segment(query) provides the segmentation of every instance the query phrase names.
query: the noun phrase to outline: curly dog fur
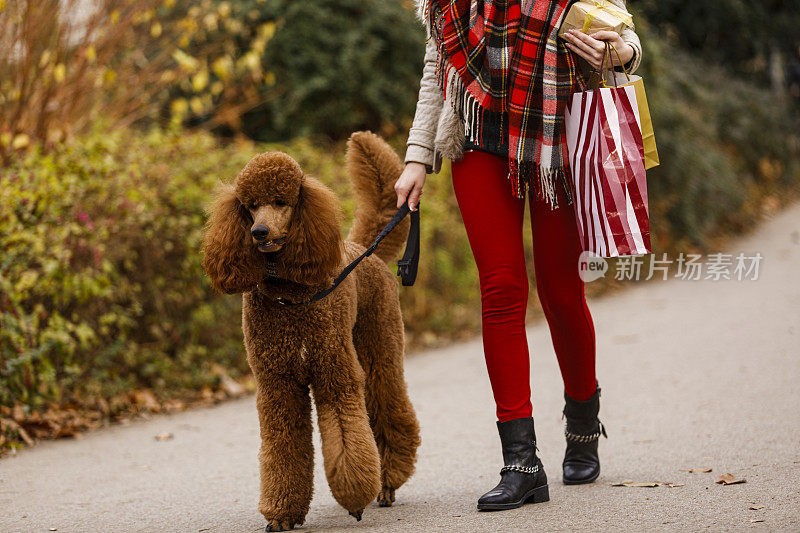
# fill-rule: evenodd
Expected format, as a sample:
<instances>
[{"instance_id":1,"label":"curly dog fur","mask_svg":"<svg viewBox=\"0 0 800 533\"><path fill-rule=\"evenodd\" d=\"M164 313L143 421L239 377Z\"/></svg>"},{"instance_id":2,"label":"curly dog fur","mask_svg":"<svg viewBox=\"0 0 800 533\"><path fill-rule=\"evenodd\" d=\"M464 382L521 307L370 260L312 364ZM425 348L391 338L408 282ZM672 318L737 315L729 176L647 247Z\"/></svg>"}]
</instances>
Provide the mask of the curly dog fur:
<instances>
[{"instance_id":1,"label":"curly dog fur","mask_svg":"<svg viewBox=\"0 0 800 533\"><path fill-rule=\"evenodd\" d=\"M211 211L204 239L204 265L215 289L227 293L243 293L243 332L248 361L256 380L261 439L260 461L261 489L259 508L273 531L290 529L304 521L312 497L313 467L311 393L316 404L326 476L335 499L356 518L376 496L380 506L391 506L396 491L413 473L420 438L417 419L407 393L403 372L404 335L396 278L387 266L404 245L409 223L407 218L330 295L309 305L281 306L275 298L302 300L327 287L344 266L364 251L395 212L396 198L393 186L403 167L395 152L378 136L368 132L355 133L348 142L347 165L358 204L354 223L346 241L342 239L338 198L319 181L305 174L297 163L287 155L276 151L257 155L240 172L233 185L222 185ZM264 274L271 267L272 277Z\"/></svg>"}]
</instances>

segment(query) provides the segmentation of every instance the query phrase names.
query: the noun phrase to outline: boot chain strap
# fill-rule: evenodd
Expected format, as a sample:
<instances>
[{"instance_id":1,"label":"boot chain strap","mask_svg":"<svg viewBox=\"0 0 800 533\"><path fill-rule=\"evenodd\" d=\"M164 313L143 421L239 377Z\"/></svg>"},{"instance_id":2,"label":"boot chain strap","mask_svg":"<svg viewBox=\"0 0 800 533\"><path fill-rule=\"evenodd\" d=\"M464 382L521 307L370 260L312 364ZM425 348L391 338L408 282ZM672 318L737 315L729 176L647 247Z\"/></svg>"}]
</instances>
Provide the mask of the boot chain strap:
<instances>
[{"instance_id":1,"label":"boot chain strap","mask_svg":"<svg viewBox=\"0 0 800 533\"><path fill-rule=\"evenodd\" d=\"M508 471L514 471L529 474L536 474L539 470L539 465L537 464L533 466L505 465L500 472L501 474Z\"/></svg>"},{"instance_id":2,"label":"boot chain strap","mask_svg":"<svg viewBox=\"0 0 800 533\"><path fill-rule=\"evenodd\" d=\"M600 429L595 433L587 435L582 435L573 433L568 431L566 427L564 432L567 439L576 442L582 443L586 443L591 442L598 439L601 435L607 438L606 430L602 422L598 421Z\"/></svg>"}]
</instances>

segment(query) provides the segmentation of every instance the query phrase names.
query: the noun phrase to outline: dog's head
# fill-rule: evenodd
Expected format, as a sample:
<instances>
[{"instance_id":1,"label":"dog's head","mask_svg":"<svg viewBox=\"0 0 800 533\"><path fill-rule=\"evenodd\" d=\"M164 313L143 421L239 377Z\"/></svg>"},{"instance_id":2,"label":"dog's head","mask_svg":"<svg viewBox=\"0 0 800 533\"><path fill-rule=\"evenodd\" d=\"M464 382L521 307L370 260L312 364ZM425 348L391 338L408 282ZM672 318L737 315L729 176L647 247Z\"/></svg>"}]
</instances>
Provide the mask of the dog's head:
<instances>
[{"instance_id":1,"label":"dog's head","mask_svg":"<svg viewBox=\"0 0 800 533\"><path fill-rule=\"evenodd\" d=\"M293 213L300 199L300 190L305 178L300 166L288 155L278 152L257 155L244 167L237 177L235 184L236 197L252 219L250 233L253 243L259 251L266 253L276 252L282 248L286 241L290 228Z\"/></svg>"},{"instance_id":2,"label":"dog's head","mask_svg":"<svg viewBox=\"0 0 800 533\"><path fill-rule=\"evenodd\" d=\"M250 292L264 278L267 262L272 261L277 264L280 276L295 282L310 285L320 284L329 278L341 261L342 249L340 210L335 195L315 178L305 175L297 162L286 154L279 152L268 152L254 157L240 172L233 185L221 185L218 197L211 210L204 240L204 266L215 288L226 293Z\"/></svg>"}]
</instances>

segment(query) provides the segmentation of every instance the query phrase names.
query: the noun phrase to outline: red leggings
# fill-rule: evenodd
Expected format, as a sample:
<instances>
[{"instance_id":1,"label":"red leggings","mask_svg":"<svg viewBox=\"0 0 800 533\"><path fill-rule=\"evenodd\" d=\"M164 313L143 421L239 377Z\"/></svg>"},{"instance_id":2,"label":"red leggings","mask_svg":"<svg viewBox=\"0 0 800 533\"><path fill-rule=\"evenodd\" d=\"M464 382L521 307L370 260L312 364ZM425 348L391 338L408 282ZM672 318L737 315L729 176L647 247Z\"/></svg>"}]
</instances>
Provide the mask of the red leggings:
<instances>
[{"instance_id":1,"label":"red leggings","mask_svg":"<svg viewBox=\"0 0 800 533\"><path fill-rule=\"evenodd\" d=\"M452 165L453 186L479 273L482 302L482 327L485 358L497 408L497 417L502 422L532 415L529 354L525 326L525 318L528 295L528 280L522 237L524 201L513 197L507 177L508 167L506 158L481 151L469 151ZM596 391L594 330L578 268L578 259L581 251L572 205L567 205L561 189L557 188L559 208L553 210L534 194L529 195L537 292L549 326L566 393L575 400L584 401Z\"/></svg>"}]
</instances>

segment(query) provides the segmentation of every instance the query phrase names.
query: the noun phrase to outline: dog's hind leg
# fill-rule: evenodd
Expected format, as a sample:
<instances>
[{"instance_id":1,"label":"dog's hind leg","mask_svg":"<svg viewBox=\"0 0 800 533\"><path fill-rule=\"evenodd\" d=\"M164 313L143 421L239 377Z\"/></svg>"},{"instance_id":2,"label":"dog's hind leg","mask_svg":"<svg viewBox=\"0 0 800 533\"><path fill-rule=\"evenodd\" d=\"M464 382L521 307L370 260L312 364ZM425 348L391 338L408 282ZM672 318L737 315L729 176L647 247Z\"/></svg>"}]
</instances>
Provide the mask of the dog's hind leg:
<instances>
[{"instance_id":1,"label":"dog's hind leg","mask_svg":"<svg viewBox=\"0 0 800 533\"><path fill-rule=\"evenodd\" d=\"M313 452L310 395L307 387L286 376L260 371L254 368L257 386L257 407L260 424L261 444L259 455L261 486L259 509L267 521L267 531L281 531L291 529L296 525L302 524L308 511L313 489Z\"/></svg>"},{"instance_id":2,"label":"dog's hind leg","mask_svg":"<svg viewBox=\"0 0 800 533\"><path fill-rule=\"evenodd\" d=\"M393 278L382 289L386 293L372 299L366 312L360 313L353 332L355 345L361 363L366 373L366 403L372 429L381 457L381 477L382 487L378 497L378 504L383 507L391 506L395 499L395 491L408 480L414 471L417 449L420 443L420 429L415 412L408 395L403 370L404 346L402 318L397 298L397 287Z\"/></svg>"},{"instance_id":3,"label":"dog's hind leg","mask_svg":"<svg viewBox=\"0 0 800 533\"><path fill-rule=\"evenodd\" d=\"M314 399L316 405L326 474L332 493L337 502L360 521L362 510L378 495L380 487L380 461L377 448L371 432L364 400L364 374L358 363L349 330L344 332L333 326L322 335L314 336L316 346L308 348L314 361L311 380Z\"/></svg>"}]
</instances>

